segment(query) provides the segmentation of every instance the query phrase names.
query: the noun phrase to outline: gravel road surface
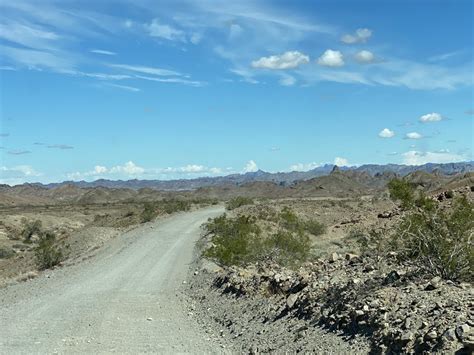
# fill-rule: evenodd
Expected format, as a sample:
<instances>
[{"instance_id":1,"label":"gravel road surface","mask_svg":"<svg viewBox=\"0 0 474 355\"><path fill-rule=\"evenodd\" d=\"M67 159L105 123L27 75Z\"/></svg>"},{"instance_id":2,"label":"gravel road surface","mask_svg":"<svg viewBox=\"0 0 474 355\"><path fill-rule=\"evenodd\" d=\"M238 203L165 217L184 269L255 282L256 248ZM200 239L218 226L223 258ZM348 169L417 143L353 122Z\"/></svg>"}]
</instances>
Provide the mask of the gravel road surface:
<instances>
[{"instance_id":1,"label":"gravel road surface","mask_svg":"<svg viewBox=\"0 0 474 355\"><path fill-rule=\"evenodd\" d=\"M214 217L223 212L222 207L214 207L181 214L141 226L116 238L91 258L78 264L45 272L35 279L0 289L0 354L33 353L142 353L150 352L167 353L217 353L222 351L217 344L210 340L200 327L189 319L183 299L179 296L193 256L194 243L199 237L201 224L210 217Z\"/></svg>"}]
</instances>

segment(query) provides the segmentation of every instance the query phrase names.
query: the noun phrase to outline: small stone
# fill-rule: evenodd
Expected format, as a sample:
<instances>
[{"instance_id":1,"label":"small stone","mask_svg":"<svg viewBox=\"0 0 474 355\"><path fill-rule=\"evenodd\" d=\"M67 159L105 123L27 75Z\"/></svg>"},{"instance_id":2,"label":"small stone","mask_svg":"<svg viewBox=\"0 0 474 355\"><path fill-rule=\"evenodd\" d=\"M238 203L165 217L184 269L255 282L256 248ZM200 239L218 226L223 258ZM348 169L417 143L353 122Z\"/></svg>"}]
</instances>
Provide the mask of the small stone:
<instances>
[{"instance_id":1,"label":"small stone","mask_svg":"<svg viewBox=\"0 0 474 355\"><path fill-rule=\"evenodd\" d=\"M359 259L359 256L355 254L347 253L345 255L345 259L349 261L354 261Z\"/></svg>"},{"instance_id":2,"label":"small stone","mask_svg":"<svg viewBox=\"0 0 474 355\"><path fill-rule=\"evenodd\" d=\"M437 289L440 285L441 278L437 276L437 277L432 278L428 284L425 288L425 290L429 291Z\"/></svg>"},{"instance_id":3,"label":"small stone","mask_svg":"<svg viewBox=\"0 0 474 355\"><path fill-rule=\"evenodd\" d=\"M298 298L299 294L290 294L287 298L286 302L287 306L287 307L291 309L295 304Z\"/></svg>"},{"instance_id":4,"label":"small stone","mask_svg":"<svg viewBox=\"0 0 474 355\"><path fill-rule=\"evenodd\" d=\"M412 332L406 332L402 334L401 339L402 342L408 342L412 340L413 340L414 336Z\"/></svg>"},{"instance_id":5,"label":"small stone","mask_svg":"<svg viewBox=\"0 0 474 355\"><path fill-rule=\"evenodd\" d=\"M435 340L438 336L437 332L434 330L431 331L424 335L425 340L429 341L431 340Z\"/></svg>"},{"instance_id":6,"label":"small stone","mask_svg":"<svg viewBox=\"0 0 474 355\"><path fill-rule=\"evenodd\" d=\"M150 317L149 318L148 316L147 321L152 321L154 319Z\"/></svg>"},{"instance_id":7,"label":"small stone","mask_svg":"<svg viewBox=\"0 0 474 355\"><path fill-rule=\"evenodd\" d=\"M337 262L335 261L339 260L339 254L335 252L334 252L330 255L329 260L329 262L334 263L332 262Z\"/></svg>"}]
</instances>

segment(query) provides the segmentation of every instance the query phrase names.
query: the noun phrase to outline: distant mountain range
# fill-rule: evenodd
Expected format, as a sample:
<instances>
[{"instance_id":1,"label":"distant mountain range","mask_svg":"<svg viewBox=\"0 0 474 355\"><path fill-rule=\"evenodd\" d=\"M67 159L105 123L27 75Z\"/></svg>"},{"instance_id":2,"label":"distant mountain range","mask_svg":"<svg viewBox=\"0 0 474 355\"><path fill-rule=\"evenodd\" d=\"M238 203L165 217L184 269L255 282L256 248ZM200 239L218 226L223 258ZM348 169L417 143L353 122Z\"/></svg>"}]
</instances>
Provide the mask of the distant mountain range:
<instances>
[{"instance_id":1,"label":"distant mountain range","mask_svg":"<svg viewBox=\"0 0 474 355\"><path fill-rule=\"evenodd\" d=\"M391 164L384 165L370 164L364 165L357 167L337 167L332 164L327 164L308 171L302 172L296 171L271 173L260 170L243 174L234 174L225 176L213 177L203 177L192 179L162 180L140 180L136 179L128 180L114 180L100 179L92 182L80 181L67 181L59 183L43 184L38 183L34 185L50 189L68 185L71 185L82 188L104 187L111 188L124 188L136 190L144 188L148 188L167 191L195 190L199 188L230 185L237 186L253 182L272 182L284 186L291 185L299 181L305 181L318 177L328 175L335 169L364 173L375 177L382 174L395 174L400 176L404 176L417 171L447 175L474 171L474 161L468 162L438 164L430 163L418 166L414 166Z\"/></svg>"}]
</instances>

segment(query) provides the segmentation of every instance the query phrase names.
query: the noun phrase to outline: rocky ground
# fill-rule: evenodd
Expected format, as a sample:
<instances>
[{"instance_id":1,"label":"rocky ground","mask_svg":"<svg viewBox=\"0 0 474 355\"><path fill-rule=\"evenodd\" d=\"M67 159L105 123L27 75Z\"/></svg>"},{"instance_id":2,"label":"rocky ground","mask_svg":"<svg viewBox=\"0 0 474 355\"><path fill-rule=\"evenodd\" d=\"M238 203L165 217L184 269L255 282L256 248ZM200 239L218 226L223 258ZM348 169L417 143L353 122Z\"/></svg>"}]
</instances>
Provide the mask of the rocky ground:
<instances>
[{"instance_id":1,"label":"rocky ground","mask_svg":"<svg viewBox=\"0 0 474 355\"><path fill-rule=\"evenodd\" d=\"M258 265L248 268L235 268L223 269L207 262L198 264L189 284L189 290L192 300L190 312L198 314L197 318L210 333L220 335L231 339L231 349L241 352L319 352L334 349L342 353L370 353L430 352L469 353L474 349L474 291L471 284L446 281L436 278L426 281L411 272L410 268L397 265L351 254L343 255L333 254L329 258L306 264L298 270L290 270L274 265Z\"/></svg>"},{"instance_id":2,"label":"rocky ground","mask_svg":"<svg viewBox=\"0 0 474 355\"><path fill-rule=\"evenodd\" d=\"M388 229L400 218L400 210L392 203L382 200L315 201L272 201L271 209L279 210L287 204L303 218L316 216L328 226L327 232L312 244L321 250L311 260L297 269L286 268L273 263L261 262L242 267L221 267L206 259L197 259L189 282L190 311L209 333L229 340L228 346L234 351L251 353L264 352L280 352L284 353L305 352L319 353L330 351L338 353L427 353L433 352L467 354L474 350L474 289L471 283L448 281L419 274L413 265L399 262L394 254L383 257L360 252L348 237L352 230L373 228ZM244 206L231 214L267 215L268 206ZM442 203L443 208L449 209L452 202L452 194L441 193L432 197ZM472 200L472 189L468 187L454 191L454 195L467 195ZM206 248L207 235L197 248Z\"/></svg>"}]
</instances>

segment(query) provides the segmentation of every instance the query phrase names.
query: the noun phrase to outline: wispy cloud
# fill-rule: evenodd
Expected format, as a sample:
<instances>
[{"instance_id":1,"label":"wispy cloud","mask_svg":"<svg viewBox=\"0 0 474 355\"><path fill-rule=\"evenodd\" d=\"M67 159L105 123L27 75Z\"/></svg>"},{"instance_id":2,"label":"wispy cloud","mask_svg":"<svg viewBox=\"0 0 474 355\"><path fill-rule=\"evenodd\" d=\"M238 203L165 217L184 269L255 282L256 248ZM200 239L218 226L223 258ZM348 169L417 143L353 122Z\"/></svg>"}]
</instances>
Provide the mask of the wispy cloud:
<instances>
[{"instance_id":1,"label":"wispy cloud","mask_svg":"<svg viewBox=\"0 0 474 355\"><path fill-rule=\"evenodd\" d=\"M154 75L161 76L187 76L185 75L175 71L166 69L136 65L118 64L109 64L110 67L126 70L128 71Z\"/></svg>"},{"instance_id":2,"label":"wispy cloud","mask_svg":"<svg viewBox=\"0 0 474 355\"><path fill-rule=\"evenodd\" d=\"M74 149L74 147L69 145L63 144L56 144L52 145L46 146L51 149L68 150Z\"/></svg>"},{"instance_id":3,"label":"wispy cloud","mask_svg":"<svg viewBox=\"0 0 474 355\"><path fill-rule=\"evenodd\" d=\"M105 85L113 87L128 91L135 92L139 92L142 90L140 89L135 87L124 85L114 84L110 83Z\"/></svg>"},{"instance_id":4,"label":"wispy cloud","mask_svg":"<svg viewBox=\"0 0 474 355\"><path fill-rule=\"evenodd\" d=\"M11 150L7 152L9 153L7 154L14 155L22 155L29 154L32 152L28 150Z\"/></svg>"},{"instance_id":5,"label":"wispy cloud","mask_svg":"<svg viewBox=\"0 0 474 355\"><path fill-rule=\"evenodd\" d=\"M118 53L106 50L97 49L93 49L89 51L92 53L106 55L110 56L114 56Z\"/></svg>"},{"instance_id":6,"label":"wispy cloud","mask_svg":"<svg viewBox=\"0 0 474 355\"><path fill-rule=\"evenodd\" d=\"M442 163L459 162L468 160L468 156L452 153L447 150L440 151L436 152L432 152L428 151L424 152L412 150L402 154L403 159L403 163L407 165L422 165L428 163Z\"/></svg>"}]
</instances>

